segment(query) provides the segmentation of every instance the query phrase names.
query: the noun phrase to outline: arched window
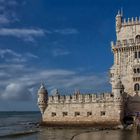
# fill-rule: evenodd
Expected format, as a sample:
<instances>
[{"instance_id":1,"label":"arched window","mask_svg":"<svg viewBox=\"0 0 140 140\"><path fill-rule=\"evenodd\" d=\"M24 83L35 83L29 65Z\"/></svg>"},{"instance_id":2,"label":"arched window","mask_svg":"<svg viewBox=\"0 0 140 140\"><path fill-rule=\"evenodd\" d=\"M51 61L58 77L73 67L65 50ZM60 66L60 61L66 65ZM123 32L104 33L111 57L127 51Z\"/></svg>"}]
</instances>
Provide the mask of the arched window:
<instances>
[{"instance_id":1,"label":"arched window","mask_svg":"<svg viewBox=\"0 0 140 140\"><path fill-rule=\"evenodd\" d=\"M134 91L139 91L139 84L137 82L134 86Z\"/></svg>"},{"instance_id":2,"label":"arched window","mask_svg":"<svg viewBox=\"0 0 140 140\"><path fill-rule=\"evenodd\" d=\"M137 58L137 52L134 52L134 58Z\"/></svg>"},{"instance_id":3,"label":"arched window","mask_svg":"<svg viewBox=\"0 0 140 140\"><path fill-rule=\"evenodd\" d=\"M138 57L140 58L140 50L138 53Z\"/></svg>"},{"instance_id":4,"label":"arched window","mask_svg":"<svg viewBox=\"0 0 140 140\"><path fill-rule=\"evenodd\" d=\"M134 73L136 73L136 69L134 69Z\"/></svg>"},{"instance_id":5,"label":"arched window","mask_svg":"<svg viewBox=\"0 0 140 140\"><path fill-rule=\"evenodd\" d=\"M138 67L137 69L137 73L140 73L140 69Z\"/></svg>"},{"instance_id":6,"label":"arched window","mask_svg":"<svg viewBox=\"0 0 140 140\"><path fill-rule=\"evenodd\" d=\"M140 42L140 35L137 35L135 39L135 41L138 45Z\"/></svg>"}]
</instances>

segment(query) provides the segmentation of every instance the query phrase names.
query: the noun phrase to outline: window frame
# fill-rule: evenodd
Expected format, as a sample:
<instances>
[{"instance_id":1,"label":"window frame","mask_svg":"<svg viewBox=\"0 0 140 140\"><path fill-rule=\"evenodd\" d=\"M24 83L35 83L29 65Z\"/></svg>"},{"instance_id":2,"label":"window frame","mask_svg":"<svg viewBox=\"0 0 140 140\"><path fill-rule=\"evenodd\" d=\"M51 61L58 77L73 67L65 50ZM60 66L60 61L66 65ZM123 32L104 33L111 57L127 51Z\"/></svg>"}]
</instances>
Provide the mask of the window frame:
<instances>
[{"instance_id":1,"label":"window frame","mask_svg":"<svg viewBox=\"0 0 140 140\"><path fill-rule=\"evenodd\" d=\"M135 83L134 86L134 91L136 91L136 92L140 90L140 86L139 83Z\"/></svg>"}]
</instances>

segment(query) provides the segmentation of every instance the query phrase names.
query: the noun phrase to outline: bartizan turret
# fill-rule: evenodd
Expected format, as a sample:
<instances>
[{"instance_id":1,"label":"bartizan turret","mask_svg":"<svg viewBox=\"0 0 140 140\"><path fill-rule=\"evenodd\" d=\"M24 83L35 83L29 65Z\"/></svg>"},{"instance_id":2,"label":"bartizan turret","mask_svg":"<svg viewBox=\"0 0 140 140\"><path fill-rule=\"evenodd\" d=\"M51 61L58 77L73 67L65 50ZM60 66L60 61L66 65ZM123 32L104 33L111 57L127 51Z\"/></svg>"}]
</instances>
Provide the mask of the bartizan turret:
<instances>
[{"instance_id":1,"label":"bartizan turret","mask_svg":"<svg viewBox=\"0 0 140 140\"><path fill-rule=\"evenodd\" d=\"M120 77L118 77L118 80L117 78L116 83L113 89L114 99L120 99L122 96L124 92L124 87L121 81Z\"/></svg>"},{"instance_id":2,"label":"bartizan turret","mask_svg":"<svg viewBox=\"0 0 140 140\"><path fill-rule=\"evenodd\" d=\"M122 19L123 13L121 11L121 14L119 10L118 13L116 16L116 32L117 34L120 30L122 26Z\"/></svg>"},{"instance_id":3,"label":"bartizan turret","mask_svg":"<svg viewBox=\"0 0 140 140\"><path fill-rule=\"evenodd\" d=\"M38 102L37 103L40 110L42 114L43 114L48 104L48 93L46 89L45 88L44 84L42 82L41 85L38 91Z\"/></svg>"}]
</instances>

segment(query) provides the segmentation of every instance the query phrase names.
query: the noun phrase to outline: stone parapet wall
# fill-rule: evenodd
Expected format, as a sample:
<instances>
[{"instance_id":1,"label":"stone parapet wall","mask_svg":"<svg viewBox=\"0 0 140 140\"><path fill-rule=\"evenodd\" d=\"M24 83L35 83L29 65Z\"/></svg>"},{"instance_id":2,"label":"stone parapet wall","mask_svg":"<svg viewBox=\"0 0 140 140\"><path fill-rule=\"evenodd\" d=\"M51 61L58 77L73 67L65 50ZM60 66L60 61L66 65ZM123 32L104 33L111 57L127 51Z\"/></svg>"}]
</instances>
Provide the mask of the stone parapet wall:
<instances>
[{"instance_id":1,"label":"stone parapet wall","mask_svg":"<svg viewBox=\"0 0 140 140\"><path fill-rule=\"evenodd\" d=\"M124 26L129 26L136 25L140 25L140 18L136 17L135 18L133 17L131 18L126 19L124 18L121 25Z\"/></svg>"},{"instance_id":2,"label":"stone parapet wall","mask_svg":"<svg viewBox=\"0 0 140 140\"><path fill-rule=\"evenodd\" d=\"M123 102L119 101L121 100L114 101L111 96L107 98L111 99L110 98L112 99L112 101L107 100L106 102L90 102L90 97L88 101L86 100L82 103L74 101L71 99L72 102L70 103L63 102L62 104L61 99L59 103L49 103L43 115L43 122L46 123L51 124L55 123L55 124L59 123L66 124L85 124L83 123L90 124L95 124L109 122L118 123L118 125L121 121L123 112ZM100 101L101 101L102 98L100 96ZM86 99L87 99L89 98L86 96L83 97L87 97ZM79 97L78 99L80 99ZM97 100L97 97L96 98ZM66 122L68 123L65 123Z\"/></svg>"},{"instance_id":3,"label":"stone parapet wall","mask_svg":"<svg viewBox=\"0 0 140 140\"><path fill-rule=\"evenodd\" d=\"M79 94L75 95L77 94L71 95L61 95L49 96L48 100L48 104L63 103L61 104L66 103L89 103L94 102L92 103L109 102L113 102L113 100L114 102L114 98L111 93L105 93L101 94L98 94L100 95L94 94ZM122 100L119 98L117 99L115 99L116 100Z\"/></svg>"}]
</instances>

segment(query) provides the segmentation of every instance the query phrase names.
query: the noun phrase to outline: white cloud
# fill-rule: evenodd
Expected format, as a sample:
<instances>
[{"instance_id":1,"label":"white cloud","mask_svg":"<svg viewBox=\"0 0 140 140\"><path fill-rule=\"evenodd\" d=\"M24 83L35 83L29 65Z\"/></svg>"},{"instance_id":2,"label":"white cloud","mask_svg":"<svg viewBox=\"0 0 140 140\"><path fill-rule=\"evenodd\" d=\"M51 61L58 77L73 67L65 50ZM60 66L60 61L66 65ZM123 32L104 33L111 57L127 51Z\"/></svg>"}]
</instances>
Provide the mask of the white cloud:
<instances>
[{"instance_id":1,"label":"white cloud","mask_svg":"<svg viewBox=\"0 0 140 140\"><path fill-rule=\"evenodd\" d=\"M1 66L0 68L3 73L0 74L0 83L2 83L0 86L1 99L16 100L22 100L27 99L23 96L26 96L28 100L32 98L28 98L32 95L34 98L37 93L37 88L38 88L41 81L45 81L46 86L49 91L55 88L62 89L66 89L66 94L67 92L68 94L67 89L73 89L77 88L82 90L82 91L86 89L87 90L91 89L91 90L96 92L99 91L103 91L107 89L108 83L107 73L97 74L81 74L75 71L66 70L62 69L51 69L47 70L43 69L37 69L30 66L31 67L21 66L10 65L8 66ZM9 76L5 77L3 76L5 73L5 76L8 72Z\"/></svg>"},{"instance_id":2,"label":"white cloud","mask_svg":"<svg viewBox=\"0 0 140 140\"><path fill-rule=\"evenodd\" d=\"M21 54L14 51L10 49L0 49L0 57L6 62L18 63L22 63L28 61L30 59L38 59L39 57L29 52Z\"/></svg>"},{"instance_id":3,"label":"white cloud","mask_svg":"<svg viewBox=\"0 0 140 140\"><path fill-rule=\"evenodd\" d=\"M21 55L17 53L12 50L8 49L0 49L0 57L3 58L7 56L7 54L11 54L9 55L16 57L21 57Z\"/></svg>"},{"instance_id":4,"label":"white cloud","mask_svg":"<svg viewBox=\"0 0 140 140\"><path fill-rule=\"evenodd\" d=\"M0 64L0 69L6 70L10 68L10 67L14 69L14 70L19 69L17 70L22 69L24 68L24 65L22 64Z\"/></svg>"},{"instance_id":5,"label":"white cloud","mask_svg":"<svg viewBox=\"0 0 140 140\"><path fill-rule=\"evenodd\" d=\"M62 48L57 48L52 51L53 56L57 57L58 56L62 56L69 55L71 53L67 50Z\"/></svg>"},{"instance_id":6,"label":"white cloud","mask_svg":"<svg viewBox=\"0 0 140 140\"><path fill-rule=\"evenodd\" d=\"M76 29L72 28L67 28L65 29L57 29L53 31L56 33L58 33L64 35L77 34L80 32Z\"/></svg>"},{"instance_id":7,"label":"white cloud","mask_svg":"<svg viewBox=\"0 0 140 140\"><path fill-rule=\"evenodd\" d=\"M37 58L38 60L39 57L31 53L27 52L25 55L28 57L33 58Z\"/></svg>"},{"instance_id":8,"label":"white cloud","mask_svg":"<svg viewBox=\"0 0 140 140\"><path fill-rule=\"evenodd\" d=\"M27 59L25 58L6 58L5 61L7 62L9 62L12 63L10 62L15 63L22 63L27 61Z\"/></svg>"},{"instance_id":9,"label":"white cloud","mask_svg":"<svg viewBox=\"0 0 140 140\"><path fill-rule=\"evenodd\" d=\"M24 29L26 28L22 29L14 28L13 29L9 28L1 28L0 31L0 36L10 36L15 37L26 40L27 41L34 41L35 36L36 37L40 37L45 35L45 31L41 29Z\"/></svg>"},{"instance_id":10,"label":"white cloud","mask_svg":"<svg viewBox=\"0 0 140 140\"><path fill-rule=\"evenodd\" d=\"M17 8L18 4L17 0L0 0L0 26L6 25L12 22L14 22L18 20L16 11L14 10Z\"/></svg>"},{"instance_id":11,"label":"white cloud","mask_svg":"<svg viewBox=\"0 0 140 140\"><path fill-rule=\"evenodd\" d=\"M6 3L8 3L8 5L13 6L17 6L18 4L19 3L15 0L10 0Z\"/></svg>"},{"instance_id":12,"label":"white cloud","mask_svg":"<svg viewBox=\"0 0 140 140\"><path fill-rule=\"evenodd\" d=\"M10 21L7 16L3 14L4 15L0 15L0 24L6 24L10 23ZM0 9L2 8L1 6Z\"/></svg>"},{"instance_id":13,"label":"white cloud","mask_svg":"<svg viewBox=\"0 0 140 140\"><path fill-rule=\"evenodd\" d=\"M64 35L77 34L78 32L78 30L74 29L57 29L53 31L45 30L47 29L33 28L0 28L0 36L5 36L5 37L7 36L14 37L25 40L26 41L32 42L35 41L36 36L37 37L42 37L46 35L47 34L54 34L56 33ZM59 52L57 53L62 54L64 55L70 53L66 51L62 53L62 50L58 49L56 53ZM1 17L0 21L1 19L1 22L5 22L7 21L8 23L8 19L5 18L7 17L3 17L3 20Z\"/></svg>"},{"instance_id":14,"label":"white cloud","mask_svg":"<svg viewBox=\"0 0 140 140\"><path fill-rule=\"evenodd\" d=\"M74 75L75 73L75 72L67 70L55 69L56 70L51 69L53 70L43 70L39 72L39 75L42 77L47 77L60 76L65 76L66 74L66 76L70 75Z\"/></svg>"}]
</instances>

